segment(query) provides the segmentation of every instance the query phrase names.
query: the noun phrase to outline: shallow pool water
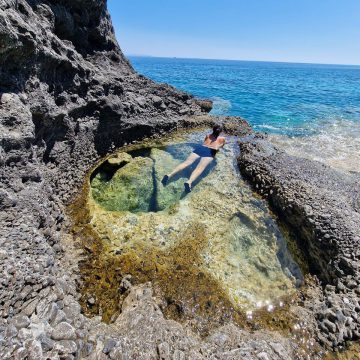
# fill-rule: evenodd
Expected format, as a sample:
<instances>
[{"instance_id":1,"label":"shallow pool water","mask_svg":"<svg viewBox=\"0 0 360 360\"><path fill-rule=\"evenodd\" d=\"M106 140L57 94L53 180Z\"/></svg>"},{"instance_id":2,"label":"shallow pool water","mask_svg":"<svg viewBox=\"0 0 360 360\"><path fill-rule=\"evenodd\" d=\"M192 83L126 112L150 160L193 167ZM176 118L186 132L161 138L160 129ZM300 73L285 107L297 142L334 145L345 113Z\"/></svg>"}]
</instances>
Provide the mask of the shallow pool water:
<instances>
[{"instance_id":1,"label":"shallow pool water","mask_svg":"<svg viewBox=\"0 0 360 360\"><path fill-rule=\"evenodd\" d=\"M265 202L254 194L249 187L241 178L236 165L237 146L235 138L227 137L227 143L204 174L194 186L192 193L186 194L183 185L193 168L186 170L164 187L161 181L163 175L168 173L191 153L193 146L203 140L205 133L199 131L188 134L184 134L155 145L121 150L106 160L93 172L87 205L89 209L90 225L104 245L102 265L98 263L94 268L104 266L108 268L106 275L97 275L96 279L106 276L110 288L123 275L130 274L133 282L152 281L158 293L165 299L164 312L172 317L194 321L190 319L210 317L224 323L226 316L225 308L231 308L232 313L240 310L251 318L252 311L262 307L270 311L287 297L293 294L302 281L301 271L288 250L287 243ZM91 280L87 289L90 294L95 291ZM108 275L118 270L119 275Z\"/></svg>"}]
</instances>

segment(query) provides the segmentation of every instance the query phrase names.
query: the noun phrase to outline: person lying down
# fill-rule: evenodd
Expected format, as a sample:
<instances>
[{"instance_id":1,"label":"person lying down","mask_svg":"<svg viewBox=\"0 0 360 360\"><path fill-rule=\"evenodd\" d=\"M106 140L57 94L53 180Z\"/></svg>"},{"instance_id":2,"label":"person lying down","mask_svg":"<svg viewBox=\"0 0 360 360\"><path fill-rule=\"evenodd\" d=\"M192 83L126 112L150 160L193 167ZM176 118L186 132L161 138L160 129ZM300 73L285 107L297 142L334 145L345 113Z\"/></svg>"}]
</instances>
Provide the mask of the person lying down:
<instances>
[{"instance_id":1,"label":"person lying down","mask_svg":"<svg viewBox=\"0 0 360 360\"><path fill-rule=\"evenodd\" d=\"M220 135L222 131L222 126L217 124L213 128L212 134L207 134L202 145L197 145L193 151L186 160L177 166L171 173L164 175L162 183L165 187L171 179L177 174L188 167L192 165L195 161L199 160L198 164L194 170L191 174L189 180L184 183L185 190L187 193L191 192L193 183L206 169L214 160L215 157L220 148L222 148L225 144L225 138Z\"/></svg>"}]
</instances>

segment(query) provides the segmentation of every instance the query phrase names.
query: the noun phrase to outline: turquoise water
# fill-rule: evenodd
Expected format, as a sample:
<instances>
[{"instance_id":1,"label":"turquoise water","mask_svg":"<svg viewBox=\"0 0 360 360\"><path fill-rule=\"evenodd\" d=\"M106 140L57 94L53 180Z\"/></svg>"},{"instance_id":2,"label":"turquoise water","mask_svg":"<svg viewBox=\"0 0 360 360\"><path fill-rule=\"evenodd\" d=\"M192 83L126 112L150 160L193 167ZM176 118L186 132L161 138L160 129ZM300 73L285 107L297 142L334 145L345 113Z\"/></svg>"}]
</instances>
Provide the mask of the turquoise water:
<instances>
[{"instance_id":1,"label":"turquoise water","mask_svg":"<svg viewBox=\"0 0 360 360\"><path fill-rule=\"evenodd\" d=\"M325 121L342 119L360 121L360 66L321 65L217 60L183 59L140 57L130 57L131 62L137 71L159 82L166 82L178 88L189 92L197 96L214 100L213 114L242 116L257 128L284 134L303 135L313 131Z\"/></svg>"},{"instance_id":2,"label":"turquoise water","mask_svg":"<svg viewBox=\"0 0 360 360\"><path fill-rule=\"evenodd\" d=\"M131 62L137 71L159 82L165 82L202 98L209 98L214 101L213 114L241 116L250 122L255 129L273 134L279 146L284 146L288 151L296 153L300 138L303 156L314 157L318 160L338 164L349 159L351 160L351 170L360 160L357 156L360 150L360 66L348 66L237 61L144 57L130 57ZM326 158L322 158L319 154L327 154Z\"/></svg>"}]
</instances>

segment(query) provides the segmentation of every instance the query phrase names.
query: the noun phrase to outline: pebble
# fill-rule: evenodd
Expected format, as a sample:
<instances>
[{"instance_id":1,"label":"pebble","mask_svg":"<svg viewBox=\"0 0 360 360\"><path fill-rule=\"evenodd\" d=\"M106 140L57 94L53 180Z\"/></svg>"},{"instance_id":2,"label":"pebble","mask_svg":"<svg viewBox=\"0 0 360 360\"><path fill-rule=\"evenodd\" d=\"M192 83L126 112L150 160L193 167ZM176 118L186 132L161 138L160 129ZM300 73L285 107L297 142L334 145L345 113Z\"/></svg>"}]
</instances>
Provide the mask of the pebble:
<instances>
[{"instance_id":1,"label":"pebble","mask_svg":"<svg viewBox=\"0 0 360 360\"><path fill-rule=\"evenodd\" d=\"M18 332L15 326L13 325L8 325L5 330L4 335L6 339L10 339L16 336Z\"/></svg>"},{"instance_id":2,"label":"pebble","mask_svg":"<svg viewBox=\"0 0 360 360\"><path fill-rule=\"evenodd\" d=\"M28 343L28 347L26 344L26 346L28 349L28 360L37 360L42 359L43 354L41 344L40 342L36 340L33 340Z\"/></svg>"},{"instance_id":3,"label":"pebble","mask_svg":"<svg viewBox=\"0 0 360 360\"><path fill-rule=\"evenodd\" d=\"M54 348L55 342L44 334L41 334L38 339L40 341L43 351L47 351L45 352L52 350Z\"/></svg>"},{"instance_id":4,"label":"pebble","mask_svg":"<svg viewBox=\"0 0 360 360\"><path fill-rule=\"evenodd\" d=\"M168 360L170 357L170 347L168 343L167 342L163 342L158 345L158 349L159 357L161 360Z\"/></svg>"},{"instance_id":5,"label":"pebble","mask_svg":"<svg viewBox=\"0 0 360 360\"><path fill-rule=\"evenodd\" d=\"M28 316L22 315L18 315L11 319L11 322L17 329L26 328L30 325L30 320Z\"/></svg>"},{"instance_id":6,"label":"pebble","mask_svg":"<svg viewBox=\"0 0 360 360\"><path fill-rule=\"evenodd\" d=\"M52 339L57 340L75 340L76 338L75 330L69 323L65 322L60 322L62 323L57 324L53 330L51 335Z\"/></svg>"},{"instance_id":7,"label":"pebble","mask_svg":"<svg viewBox=\"0 0 360 360\"><path fill-rule=\"evenodd\" d=\"M71 340L61 340L55 344L55 348L56 350L60 350L63 354L74 354L76 353L78 348L76 342L75 342Z\"/></svg>"},{"instance_id":8,"label":"pebble","mask_svg":"<svg viewBox=\"0 0 360 360\"><path fill-rule=\"evenodd\" d=\"M105 354L109 354L116 345L116 340L112 339L110 339L106 341L104 347L102 351Z\"/></svg>"}]
</instances>

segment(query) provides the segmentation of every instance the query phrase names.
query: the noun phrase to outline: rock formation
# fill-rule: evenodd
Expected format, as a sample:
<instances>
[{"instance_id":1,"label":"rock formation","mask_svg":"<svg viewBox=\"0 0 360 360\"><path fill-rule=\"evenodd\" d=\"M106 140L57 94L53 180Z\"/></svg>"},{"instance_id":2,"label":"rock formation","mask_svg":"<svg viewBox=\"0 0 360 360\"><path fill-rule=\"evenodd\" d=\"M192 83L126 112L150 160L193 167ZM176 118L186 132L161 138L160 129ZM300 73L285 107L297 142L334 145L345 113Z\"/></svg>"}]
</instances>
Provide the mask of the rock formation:
<instances>
[{"instance_id":1,"label":"rock formation","mask_svg":"<svg viewBox=\"0 0 360 360\"><path fill-rule=\"evenodd\" d=\"M273 208L297 236L299 246L303 251L308 261L311 273L316 274L321 281L324 292L321 302L315 305L313 310L316 314L318 323L318 337L324 344L335 348L350 340L357 340L360 336L360 321L359 317L360 307L360 273L359 269L360 221L360 187L357 178L335 170L321 163L288 155L270 144L262 135L246 137L240 142L241 154L238 161L242 172L260 194L266 197Z\"/></svg>"},{"instance_id":2,"label":"rock formation","mask_svg":"<svg viewBox=\"0 0 360 360\"><path fill-rule=\"evenodd\" d=\"M78 300L78 260L81 255L74 247L65 206L73 199L90 167L104 155L125 144L182 127L213 123L215 119L201 114L211 110L211 102L196 100L190 95L163 84L157 84L134 71L117 44L105 0L0 0L0 267L2 276L0 280L0 359L72 359L77 358L110 359L200 359L204 358L285 359L293 358L299 349L292 339L273 332L250 333L231 324L217 330L206 339L201 339L181 324L165 319L152 292L150 283L130 288L120 316L111 326L102 323L100 317L88 318L83 315ZM334 234L343 234L348 247L344 256L336 257L334 271L344 272L339 283L329 283L328 310L324 309L320 322L333 336L324 335L337 344L356 335L358 324L352 329L350 323L358 323L352 313L339 312L332 304L345 301L340 294L355 294L358 289L358 279L351 244L354 239L350 227L340 231L341 224L335 221L336 229L326 229L322 237L329 245L329 257L344 248ZM249 125L236 118L225 125L228 132L249 133ZM318 269L325 280L332 281L333 273L326 268L326 257ZM354 296L347 295L348 303L357 311ZM123 279L122 285L128 288L129 280ZM315 220L312 230L316 231L319 220ZM350 203L343 211L350 211ZM307 233L309 244L313 238ZM342 335L336 335L338 328Z\"/></svg>"}]
</instances>

